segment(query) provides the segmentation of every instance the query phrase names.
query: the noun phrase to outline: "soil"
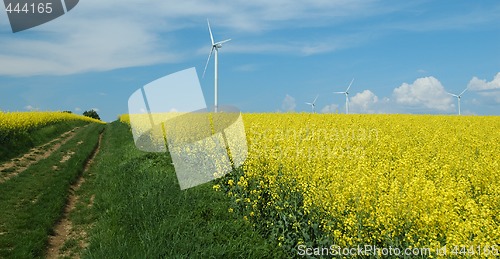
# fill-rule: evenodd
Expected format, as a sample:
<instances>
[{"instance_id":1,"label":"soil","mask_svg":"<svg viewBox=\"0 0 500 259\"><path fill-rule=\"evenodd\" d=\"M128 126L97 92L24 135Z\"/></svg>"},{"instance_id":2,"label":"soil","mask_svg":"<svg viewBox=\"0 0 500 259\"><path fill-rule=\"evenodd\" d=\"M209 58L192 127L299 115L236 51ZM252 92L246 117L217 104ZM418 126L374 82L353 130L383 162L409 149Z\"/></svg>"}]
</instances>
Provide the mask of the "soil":
<instances>
[{"instance_id":1,"label":"soil","mask_svg":"<svg viewBox=\"0 0 500 259\"><path fill-rule=\"evenodd\" d=\"M47 158L57 150L68 141L74 137L76 133L76 131L79 127L73 129L62 134L57 138L43 145L33 148L27 153L20 157L12 159L11 160L0 165L0 183L5 182L23 172L33 164L39 161Z\"/></svg>"},{"instance_id":2,"label":"soil","mask_svg":"<svg viewBox=\"0 0 500 259\"><path fill-rule=\"evenodd\" d=\"M64 252L62 249L66 241L71 240L69 239L77 240L77 246L82 250L88 246L88 237L86 232L82 230L78 231L73 229L73 225L69 217L70 213L74 210L79 199L77 192L78 190L85 181L85 176L95 157L99 152L102 139L102 132L99 137L98 145L85 164L83 173L79 177L77 181L70 187L70 193L61 219L55 226L53 230L53 235L49 237L49 243L46 258L54 258L63 257L80 258L78 254L70 254L71 248ZM69 159L74 153L68 152L60 162L63 163ZM88 206L93 206L94 196L92 194ZM69 158L65 159L67 155Z\"/></svg>"}]
</instances>

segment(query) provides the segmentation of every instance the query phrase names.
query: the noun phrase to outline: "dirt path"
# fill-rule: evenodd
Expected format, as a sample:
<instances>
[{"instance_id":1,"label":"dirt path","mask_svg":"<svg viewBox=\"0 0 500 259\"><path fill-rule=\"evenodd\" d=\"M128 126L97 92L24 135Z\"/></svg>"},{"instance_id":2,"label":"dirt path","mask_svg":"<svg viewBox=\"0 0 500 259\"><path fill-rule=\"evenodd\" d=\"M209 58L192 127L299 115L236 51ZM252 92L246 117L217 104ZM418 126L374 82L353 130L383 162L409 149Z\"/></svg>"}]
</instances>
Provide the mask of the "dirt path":
<instances>
[{"instance_id":1,"label":"dirt path","mask_svg":"<svg viewBox=\"0 0 500 259\"><path fill-rule=\"evenodd\" d=\"M85 175L92 163L95 157L99 152L103 134L101 131L97 146L90 156L85 165L82 173L74 184L70 188L70 192L61 220L54 226L54 235L49 237L49 243L46 258L53 258L66 257L79 258L79 256L70 254L62 249L66 241L70 239L78 240L78 244L75 244L82 249L87 247L87 233L83 231L78 232L73 229L71 220L69 218L70 214L75 208L79 198L76 193L81 186L85 181ZM87 206L93 206L93 196ZM65 157L75 154L70 152ZM65 161L61 161L63 164Z\"/></svg>"},{"instance_id":2,"label":"dirt path","mask_svg":"<svg viewBox=\"0 0 500 259\"><path fill-rule=\"evenodd\" d=\"M11 160L0 165L0 183L5 182L23 172L30 166L35 163L39 161L47 158L57 150L68 141L75 136L76 132L79 127L72 128L73 129L62 134L58 137L47 143L43 145L33 148L27 153L20 157Z\"/></svg>"}]
</instances>

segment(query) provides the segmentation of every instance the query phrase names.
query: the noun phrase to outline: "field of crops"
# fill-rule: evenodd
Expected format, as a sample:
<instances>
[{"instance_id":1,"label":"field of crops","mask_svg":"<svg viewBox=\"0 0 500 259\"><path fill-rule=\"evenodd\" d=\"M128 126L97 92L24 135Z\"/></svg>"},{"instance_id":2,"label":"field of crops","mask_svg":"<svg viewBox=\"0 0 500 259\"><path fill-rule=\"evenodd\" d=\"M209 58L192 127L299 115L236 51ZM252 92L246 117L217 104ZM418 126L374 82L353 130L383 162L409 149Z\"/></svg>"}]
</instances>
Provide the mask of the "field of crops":
<instances>
[{"instance_id":1,"label":"field of crops","mask_svg":"<svg viewBox=\"0 0 500 259\"><path fill-rule=\"evenodd\" d=\"M16 134L22 132L26 132L30 130L48 125L53 124L64 121L77 120L81 120L85 121L92 122L102 123L102 121L97 120L87 117L70 113L60 112L13 112L5 113L0 111L0 140L11 134Z\"/></svg>"},{"instance_id":2,"label":"field of crops","mask_svg":"<svg viewBox=\"0 0 500 259\"><path fill-rule=\"evenodd\" d=\"M58 112L17 112L15 113L0 113L0 209L0 258L36 258L44 256L49 246L49 242L58 234L55 227L62 219L69 206L70 189L75 192L74 183L81 178L85 167L98 147L100 136L106 126L103 122L74 114Z\"/></svg>"},{"instance_id":3,"label":"field of crops","mask_svg":"<svg viewBox=\"0 0 500 259\"><path fill-rule=\"evenodd\" d=\"M310 247L353 247L371 245L378 247L409 248L430 248L435 253L436 249L448 246L451 256L454 248L457 256L498 253L500 245L500 189L498 182L500 175L500 118L491 116L371 115L304 114L243 114L248 147L248 157L242 167L212 183L208 188L219 192L208 191L224 196L230 205L222 210L250 224L258 232L292 255L300 253L299 246ZM80 116L65 113L54 112L50 113L0 113L0 132L12 136L13 132L30 132L35 128L50 129L52 124L60 128L64 121L88 119ZM164 172L174 170L162 154L154 155L140 152L133 146L132 137L116 131L117 143L128 144L127 149L114 144L107 148L113 151L109 157L100 159L100 165L109 169L115 166L117 172L122 172L117 154L127 150L137 156L137 165L156 165L157 161L148 161L142 157L151 157L163 161L155 168L161 176L172 177ZM126 198L115 192L116 200L109 204L121 204L138 223L145 219L141 212L143 194ZM135 247L137 253L149 252L153 255L164 253L164 249L173 249L173 255L186 250L178 243L166 244L160 242L148 247ZM155 236L169 233L172 222L164 225L165 229L158 232L157 217L152 217L151 226L146 232ZM145 179L132 181L133 185L157 183L158 179L150 179L149 169L136 175ZM23 179L31 179L35 174L27 172L4 184L15 186ZM92 245L94 252L110 253L127 252L131 241L123 241L123 248L103 252ZM125 236L143 235L145 230L129 230ZM109 196L116 190L105 193L106 188L97 187L99 195ZM183 191L184 195L199 190L207 190L207 186ZM157 209L158 214L163 215L165 208L150 205ZM94 140L86 144L90 150L97 138L94 133ZM198 236L207 242L215 242L207 236ZM63 153L58 153L53 161L60 161ZM120 116L121 122L128 122L128 116ZM38 186L40 181L33 178L33 185ZM122 183L122 174L116 174L117 179ZM151 202L159 202L155 193ZM75 147L77 138L67 148ZM212 222L213 226L218 229L222 226ZM232 245L235 254L239 245ZM31 167L32 172L44 171ZM100 237L109 242L117 240ZM209 250L214 254L219 254L218 250ZM169 188L179 189L174 183ZM140 206L134 207L134 198ZM122 228L117 226L115 231L120 232ZM206 211L198 215L206 217ZM49 160L44 165L50 168ZM132 185L125 189L131 192ZM42 243L37 250L44 249ZM153 191L161 192L163 187ZM6 192L10 188L0 188Z\"/></svg>"},{"instance_id":4,"label":"field of crops","mask_svg":"<svg viewBox=\"0 0 500 259\"><path fill-rule=\"evenodd\" d=\"M500 247L500 189L498 182L500 178L500 121L499 117L408 115L379 115L245 114L244 118L249 154L243 168L221 179L214 185L214 189L225 192L233 203L228 213L236 213L253 224L255 228L287 250L296 253L299 245L314 247L337 245L341 247L353 247L369 244L379 247L409 248L414 247L429 248L433 251L444 246L457 249L457 256L466 248L469 256L475 253L468 248L497 251Z\"/></svg>"},{"instance_id":5,"label":"field of crops","mask_svg":"<svg viewBox=\"0 0 500 259\"><path fill-rule=\"evenodd\" d=\"M246 114L244 118L249 147L249 156L240 174L232 174L213 188L226 191L233 202L234 211L238 211L258 228L291 251L301 244L314 246L335 244L344 247L371 244L381 247L422 247L439 248L443 246L500 247L500 187L497 182L500 177L500 119L496 117L418 116L414 115L348 115L272 114Z\"/></svg>"}]
</instances>

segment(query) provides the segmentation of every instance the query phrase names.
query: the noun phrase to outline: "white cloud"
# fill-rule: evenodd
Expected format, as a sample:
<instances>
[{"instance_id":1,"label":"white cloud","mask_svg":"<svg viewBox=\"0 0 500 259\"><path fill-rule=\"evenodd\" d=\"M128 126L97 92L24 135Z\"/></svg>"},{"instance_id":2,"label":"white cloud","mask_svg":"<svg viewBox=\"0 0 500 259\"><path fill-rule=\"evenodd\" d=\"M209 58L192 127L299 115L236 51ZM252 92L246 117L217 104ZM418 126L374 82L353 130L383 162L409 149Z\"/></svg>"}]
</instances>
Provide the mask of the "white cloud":
<instances>
[{"instance_id":1,"label":"white cloud","mask_svg":"<svg viewBox=\"0 0 500 259\"><path fill-rule=\"evenodd\" d=\"M18 37L8 33L0 35L0 75L20 76L43 75L61 75L95 71L105 71L120 68L151 65L162 63L174 63L186 60L194 55L206 55L209 49L206 45L201 53L196 50L207 43L207 35L189 34L182 30L206 30L205 19L210 17L212 25L216 28L216 38L228 35L241 40L236 44L228 44L226 50L230 52L249 53L296 53L300 55L310 55L331 52L344 48L348 48L369 40L379 34L374 31L400 30L399 22L391 22L388 26L378 23L364 31L337 33L333 37L326 33L311 38L300 34L310 28L321 28L334 29L349 22L387 14L419 7L422 3L387 3L371 0L312 0L296 1L278 0L274 1L260 0L211 1L191 0L180 1L168 0L163 1L151 0L128 0L125 4L118 0L83 0L72 10L65 15L41 26L30 29L30 34L36 37ZM414 26L421 29L426 21L425 30L451 25L454 29L458 22L474 25L492 24L499 12L493 8L485 13L484 10L472 11L464 20L464 14L446 16L444 21L441 16L424 21L417 20L408 25L403 25L404 29L409 30ZM283 28L297 30L292 33L293 37L271 37L272 42L261 42L262 34L271 33ZM7 16L0 16L0 23L3 30L7 31Z\"/></svg>"},{"instance_id":2,"label":"white cloud","mask_svg":"<svg viewBox=\"0 0 500 259\"><path fill-rule=\"evenodd\" d=\"M431 77L418 78L413 84L403 83L400 87L393 89L393 95L396 103L407 106L418 107L445 112L449 112L454 110L454 106L452 97L448 95L439 80L431 76Z\"/></svg>"},{"instance_id":3,"label":"white cloud","mask_svg":"<svg viewBox=\"0 0 500 259\"><path fill-rule=\"evenodd\" d=\"M500 72L495 75L495 76L492 81L488 82L486 80L477 78L478 77L473 77L470 81L468 85L468 88L473 91L478 91L478 94L484 97L493 99L495 103L500 103Z\"/></svg>"},{"instance_id":4,"label":"white cloud","mask_svg":"<svg viewBox=\"0 0 500 259\"><path fill-rule=\"evenodd\" d=\"M0 75L26 76L37 75L61 75L78 73L90 71L103 71L127 67L176 62L182 56L181 51L169 52L170 39L161 40L160 35L162 29L152 29L154 25L161 28L164 24L151 24L159 21L160 16L156 15L148 16L145 9L151 11L155 9L154 2L152 8L146 8L136 0L126 4L118 1L105 1L89 0L80 2L76 7L65 15L41 26L30 29L30 34L36 34L36 37L13 37L29 32L22 32L15 34L5 34L0 36L0 43L3 47L0 51Z\"/></svg>"},{"instance_id":5,"label":"white cloud","mask_svg":"<svg viewBox=\"0 0 500 259\"><path fill-rule=\"evenodd\" d=\"M364 90L363 92L359 93L358 93L353 97L350 100L350 110L357 113L375 113L376 111L376 105L378 104L379 100L379 99L374 93L369 90Z\"/></svg>"},{"instance_id":6,"label":"white cloud","mask_svg":"<svg viewBox=\"0 0 500 259\"><path fill-rule=\"evenodd\" d=\"M126 4L117 0L100 1L96 0L79 1L77 6L65 15L43 25L30 29L31 33L37 37L13 37L22 34L0 34L0 75L19 76L46 75L63 75L93 71L106 71L120 68L179 62L193 55L200 55L196 50L201 44L187 45L182 41L196 42L191 34L189 38L179 33L184 29L206 29L205 20L209 16L219 36L223 34L234 35L250 34L257 35L292 26L300 30L305 28L337 25L348 20L377 15L388 11L381 8L373 8L378 2L360 0L350 1L334 1L314 0L289 2L285 0L269 1L260 0L252 1L241 0L229 1L218 0L209 2L196 0L176 1L128 0ZM304 55L309 55L333 51L339 48L354 46L364 32L353 36L337 35L329 40L322 37L313 40L321 44L312 44L309 38L296 38L298 42L292 42L288 39L271 43L261 42L251 42L249 47L242 43L228 45L228 51L245 53L265 51L274 53L276 49L287 53L298 53ZM8 23L6 16L1 16L2 29L7 30ZM203 55L207 53L205 48Z\"/></svg>"},{"instance_id":7,"label":"white cloud","mask_svg":"<svg viewBox=\"0 0 500 259\"><path fill-rule=\"evenodd\" d=\"M295 111L296 105L296 99L291 96L287 94L286 95L282 103L282 110L284 110L286 112Z\"/></svg>"},{"instance_id":8,"label":"white cloud","mask_svg":"<svg viewBox=\"0 0 500 259\"><path fill-rule=\"evenodd\" d=\"M32 105L28 105L24 107L25 109L31 111L35 109Z\"/></svg>"},{"instance_id":9,"label":"white cloud","mask_svg":"<svg viewBox=\"0 0 500 259\"><path fill-rule=\"evenodd\" d=\"M77 106L74 110L77 112L82 111L82 109L78 107Z\"/></svg>"},{"instance_id":10,"label":"white cloud","mask_svg":"<svg viewBox=\"0 0 500 259\"><path fill-rule=\"evenodd\" d=\"M95 19L97 20L88 19L82 20L77 17L75 21L68 22L72 29L63 28L59 33L52 32L54 36L47 37L50 33L40 34L46 36L36 40L30 40L14 37L0 37L0 44L4 46L0 52L0 62L7 65L0 66L0 74L6 75L23 76L46 74L61 75L92 71L102 71L125 67L146 65L164 62L172 62L176 60L176 55L170 54L157 48L156 35L147 32L141 25L123 19L109 20ZM48 22L47 26L52 25Z\"/></svg>"},{"instance_id":11,"label":"white cloud","mask_svg":"<svg viewBox=\"0 0 500 259\"><path fill-rule=\"evenodd\" d=\"M485 80L480 79L476 77L473 77L470 81L468 85L469 89L474 91L489 90L500 89L500 72L498 73L497 73L492 81L488 82Z\"/></svg>"},{"instance_id":12,"label":"white cloud","mask_svg":"<svg viewBox=\"0 0 500 259\"><path fill-rule=\"evenodd\" d=\"M333 113L338 112L339 105L335 104L325 105L321 110L321 113Z\"/></svg>"}]
</instances>

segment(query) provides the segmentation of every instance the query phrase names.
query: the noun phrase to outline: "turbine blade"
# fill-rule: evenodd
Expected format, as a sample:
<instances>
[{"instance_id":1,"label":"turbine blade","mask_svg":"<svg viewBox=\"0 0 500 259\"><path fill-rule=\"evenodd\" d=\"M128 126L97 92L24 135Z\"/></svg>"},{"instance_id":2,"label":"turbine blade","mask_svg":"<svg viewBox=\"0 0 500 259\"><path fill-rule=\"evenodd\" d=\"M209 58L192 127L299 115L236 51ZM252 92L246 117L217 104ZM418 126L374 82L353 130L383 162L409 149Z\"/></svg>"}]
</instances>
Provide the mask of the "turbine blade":
<instances>
[{"instance_id":1,"label":"turbine blade","mask_svg":"<svg viewBox=\"0 0 500 259\"><path fill-rule=\"evenodd\" d=\"M317 100L319 96L318 94L312 103L313 104L315 104L316 100Z\"/></svg>"},{"instance_id":2,"label":"turbine blade","mask_svg":"<svg viewBox=\"0 0 500 259\"><path fill-rule=\"evenodd\" d=\"M211 41L212 45L214 45L214 41L212 32L209 21L207 18L207 22L209 30Z\"/></svg>"},{"instance_id":3,"label":"turbine blade","mask_svg":"<svg viewBox=\"0 0 500 259\"><path fill-rule=\"evenodd\" d=\"M335 94L345 94L345 92L332 92Z\"/></svg>"},{"instance_id":4,"label":"turbine blade","mask_svg":"<svg viewBox=\"0 0 500 259\"><path fill-rule=\"evenodd\" d=\"M305 104L313 106L312 105L312 103L306 102L305 103Z\"/></svg>"},{"instance_id":5,"label":"turbine blade","mask_svg":"<svg viewBox=\"0 0 500 259\"><path fill-rule=\"evenodd\" d=\"M213 45L221 45L229 41L231 41L231 39L226 39L228 40L224 40L216 43Z\"/></svg>"},{"instance_id":6,"label":"turbine blade","mask_svg":"<svg viewBox=\"0 0 500 259\"><path fill-rule=\"evenodd\" d=\"M206 72L206 70L208 66L210 59L214 49L213 45L212 47L208 57L205 68L204 67L204 71L202 77L203 79Z\"/></svg>"},{"instance_id":7,"label":"turbine blade","mask_svg":"<svg viewBox=\"0 0 500 259\"><path fill-rule=\"evenodd\" d=\"M459 95L460 96L464 94L468 89L468 87L462 91Z\"/></svg>"},{"instance_id":8,"label":"turbine blade","mask_svg":"<svg viewBox=\"0 0 500 259\"><path fill-rule=\"evenodd\" d=\"M353 78L350 83L346 91L344 92L348 92L354 80L354 78Z\"/></svg>"},{"instance_id":9,"label":"turbine blade","mask_svg":"<svg viewBox=\"0 0 500 259\"><path fill-rule=\"evenodd\" d=\"M448 94L455 97L458 97L458 95L446 92Z\"/></svg>"}]
</instances>

